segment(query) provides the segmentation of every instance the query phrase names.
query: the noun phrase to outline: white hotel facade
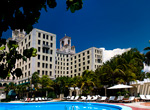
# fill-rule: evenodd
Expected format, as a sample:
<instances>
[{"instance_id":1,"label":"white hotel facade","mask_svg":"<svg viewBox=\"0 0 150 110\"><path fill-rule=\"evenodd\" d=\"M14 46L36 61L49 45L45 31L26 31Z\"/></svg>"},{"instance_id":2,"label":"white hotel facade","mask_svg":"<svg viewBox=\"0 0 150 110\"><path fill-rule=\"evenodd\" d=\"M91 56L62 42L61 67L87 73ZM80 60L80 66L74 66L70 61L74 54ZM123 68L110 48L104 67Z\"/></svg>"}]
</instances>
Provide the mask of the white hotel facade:
<instances>
[{"instance_id":1,"label":"white hotel facade","mask_svg":"<svg viewBox=\"0 0 150 110\"><path fill-rule=\"evenodd\" d=\"M28 83L34 72L38 72L40 77L43 75L48 75L51 79L55 79L55 78L64 76L69 77L81 76L83 71L86 70L90 70L95 71L97 67L101 66L103 61L103 50L98 48L92 47L81 52L77 53L75 51L75 46L71 46L71 37L66 36L61 39L60 40L60 49L56 49L56 34L54 34L41 30L34 28L30 33L26 35L25 32L21 32L18 30L13 31L12 34L12 40L16 40L18 42L19 48L18 46L18 51L22 54L23 54L23 50L33 47L37 49L37 55L36 57L32 57L26 62L22 60L18 60L15 66L17 68L21 68L23 73L24 74L20 77L15 79L14 82L17 84ZM9 77L8 80L0 80L0 83L3 85L12 81Z\"/></svg>"}]
</instances>

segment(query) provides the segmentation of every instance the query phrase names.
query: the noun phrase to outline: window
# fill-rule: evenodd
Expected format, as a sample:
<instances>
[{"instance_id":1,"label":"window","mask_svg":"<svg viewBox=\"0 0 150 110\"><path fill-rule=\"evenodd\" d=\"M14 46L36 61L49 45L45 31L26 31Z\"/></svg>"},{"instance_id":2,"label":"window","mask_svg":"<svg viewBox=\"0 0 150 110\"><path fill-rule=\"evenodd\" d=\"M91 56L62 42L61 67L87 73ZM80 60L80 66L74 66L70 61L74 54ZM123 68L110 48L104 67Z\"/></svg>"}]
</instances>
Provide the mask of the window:
<instances>
[{"instance_id":1,"label":"window","mask_svg":"<svg viewBox=\"0 0 150 110\"><path fill-rule=\"evenodd\" d=\"M88 64L90 64L90 60L88 60Z\"/></svg>"},{"instance_id":2,"label":"window","mask_svg":"<svg viewBox=\"0 0 150 110\"><path fill-rule=\"evenodd\" d=\"M83 65L85 65L85 62L83 62Z\"/></svg>"},{"instance_id":3,"label":"window","mask_svg":"<svg viewBox=\"0 0 150 110\"><path fill-rule=\"evenodd\" d=\"M43 41L43 45L45 45L45 41Z\"/></svg>"},{"instance_id":4,"label":"window","mask_svg":"<svg viewBox=\"0 0 150 110\"><path fill-rule=\"evenodd\" d=\"M73 66L76 68L76 65Z\"/></svg>"},{"instance_id":5,"label":"window","mask_svg":"<svg viewBox=\"0 0 150 110\"><path fill-rule=\"evenodd\" d=\"M89 51L87 51L87 54L89 54Z\"/></svg>"},{"instance_id":6,"label":"window","mask_svg":"<svg viewBox=\"0 0 150 110\"><path fill-rule=\"evenodd\" d=\"M27 70L27 65L25 65L25 70Z\"/></svg>"},{"instance_id":7,"label":"window","mask_svg":"<svg viewBox=\"0 0 150 110\"><path fill-rule=\"evenodd\" d=\"M38 44L39 46L41 41L39 40L38 40Z\"/></svg>"},{"instance_id":8,"label":"window","mask_svg":"<svg viewBox=\"0 0 150 110\"><path fill-rule=\"evenodd\" d=\"M31 36L30 34L29 37L29 41L31 37Z\"/></svg>"},{"instance_id":9,"label":"window","mask_svg":"<svg viewBox=\"0 0 150 110\"><path fill-rule=\"evenodd\" d=\"M50 62L52 62L52 57L50 57Z\"/></svg>"},{"instance_id":10,"label":"window","mask_svg":"<svg viewBox=\"0 0 150 110\"><path fill-rule=\"evenodd\" d=\"M78 73L78 76L80 76L80 73Z\"/></svg>"},{"instance_id":11,"label":"window","mask_svg":"<svg viewBox=\"0 0 150 110\"><path fill-rule=\"evenodd\" d=\"M38 67L40 67L40 62L38 62Z\"/></svg>"},{"instance_id":12,"label":"window","mask_svg":"<svg viewBox=\"0 0 150 110\"><path fill-rule=\"evenodd\" d=\"M78 62L80 62L80 59L78 59Z\"/></svg>"},{"instance_id":13,"label":"window","mask_svg":"<svg viewBox=\"0 0 150 110\"><path fill-rule=\"evenodd\" d=\"M85 59L85 57L83 57L83 62Z\"/></svg>"},{"instance_id":14,"label":"window","mask_svg":"<svg viewBox=\"0 0 150 110\"><path fill-rule=\"evenodd\" d=\"M30 76L30 71L28 71L28 76Z\"/></svg>"},{"instance_id":15,"label":"window","mask_svg":"<svg viewBox=\"0 0 150 110\"><path fill-rule=\"evenodd\" d=\"M40 47L38 47L38 52L40 52Z\"/></svg>"},{"instance_id":16,"label":"window","mask_svg":"<svg viewBox=\"0 0 150 110\"><path fill-rule=\"evenodd\" d=\"M46 37L47 41L49 37L47 34Z\"/></svg>"},{"instance_id":17,"label":"window","mask_svg":"<svg viewBox=\"0 0 150 110\"><path fill-rule=\"evenodd\" d=\"M79 71L81 71L81 68L79 68Z\"/></svg>"},{"instance_id":18,"label":"window","mask_svg":"<svg viewBox=\"0 0 150 110\"><path fill-rule=\"evenodd\" d=\"M80 59L80 54L78 56Z\"/></svg>"},{"instance_id":19,"label":"window","mask_svg":"<svg viewBox=\"0 0 150 110\"><path fill-rule=\"evenodd\" d=\"M51 36L51 41L53 41L53 36Z\"/></svg>"},{"instance_id":20,"label":"window","mask_svg":"<svg viewBox=\"0 0 150 110\"><path fill-rule=\"evenodd\" d=\"M48 64L46 62L46 68L48 68Z\"/></svg>"},{"instance_id":21,"label":"window","mask_svg":"<svg viewBox=\"0 0 150 110\"><path fill-rule=\"evenodd\" d=\"M23 46L23 42L21 42L21 46Z\"/></svg>"},{"instance_id":22,"label":"window","mask_svg":"<svg viewBox=\"0 0 150 110\"><path fill-rule=\"evenodd\" d=\"M50 69L52 69L52 64L50 64Z\"/></svg>"},{"instance_id":23,"label":"window","mask_svg":"<svg viewBox=\"0 0 150 110\"><path fill-rule=\"evenodd\" d=\"M42 63L42 67L44 68L44 65L46 64Z\"/></svg>"},{"instance_id":24,"label":"window","mask_svg":"<svg viewBox=\"0 0 150 110\"><path fill-rule=\"evenodd\" d=\"M87 56L87 59L90 59L90 56Z\"/></svg>"},{"instance_id":25,"label":"window","mask_svg":"<svg viewBox=\"0 0 150 110\"><path fill-rule=\"evenodd\" d=\"M29 63L28 67L29 66L28 68L30 68L30 63Z\"/></svg>"},{"instance_id":26,"label":"window","mask_svg":"<svg viewBox=\"0 0 150 110\"><path fill-rule=\"evenodd\" d=\"M81 66L80 62L79 64L79 68Z\"/></svg>"},{"instance_id":27,"label":"window","mask_svg":"<svg viewBox=\"0 0 150 110\"><path fill-rule=\"evenodd\" d=\"M87 69L89 69L89 66L87 66Z\"/></svg>"},{"instance_id":28,"label":"window","mask_svg":"<svg viewBox=\"0 0 150 110\"><path fill-rule=\"evenodd\" d=\"M48 46L48 42L46 42L47 47Z\"/></svg>"},{"instance_id":29,"label":"window","mask_svg":"<svg viewBox=\"0 0 150 110\"><path fill-rule=\"evenodd\" d=\"M52 76L52 71L51 72L50 70L49 75Z\"/></svg>"},{"instance_id":30,"label":"window","mask_svg":"<svg viewBox=\"0 0 150 110\"><path fill-rule=\"evenodd\" d=\"M38 37L40 38L41 37L41 33L38 33Z\"/></svg>"},{"instance_id":31,"label":"window","mask_svg":"<svg viewBox=\"0 0 150 110\"><path fill-rule=\"evenodd\" d=\"M83 70L85 70L85 67L83 67Z\"/></svg>"},{"instance_id":32,"label":"window","mask_svg":"<svg viewBox=\"0 0 150 110\"><path fill-rule=\"evenodd\" d=\"M44 71L42 71L42 75L44 75Z\"/></svg>"},{"instance_id":33,"label":"window","mask_svg":"<svg viewBox=\"0 0 150 110\"><path fill-rule=\"evenodd\" d=\"M83 57L85 54L86 53L83 53Z\"/></svg>"},{"instance_id":34,"label":"window","mask_svg":"<svg viewBox=\"0 0 150 110\"><path fill-rule=\"evenodd\" d=\"M74 58L76 59L76 55Z\"/></svg>"},{"instance_id":35,"label":"window","mask_svg":"<svg viewBox=\"0 0 150 110\"><path fill-rule=\"evenodd\" d=\"M46 76L48 72L46 70L45 72Z\"/></svg>"},{"instance_id":36,"label":"window","mask_svg":"<svg viewBox=\"0 0 150 110\"><path fill-rule=\"evenodd\" d=\"M46 56L46 61L48 61L48 56Z\"/></svg>"},{"instance_id":37,"label":"window","mask_svg":"<svg viewBox=\"0 0 150 110\"><path fill-rule=\"evenodd\" d=\"M37 70L38 74L40 74L40 70Z\"/></svg>"},{"instance_id":38,"label":"window","mask_svg":"<svg viewBox=\"0 0 150 110\"><path fill-rule=\"evenodd\" d=\"M49 53L49 49L47 48L43 48L43 53L49 54L47 53Z\"/></svg>"},{"instance_id":39,"label":"window","mask_svg":"<svg viewBox=\"0 0 150 110\"><path fill-rule=\"evenodd\" d=\"M45 60L45 56L43 54L43 60Z\"/></svg>"},{"instance_id":40,"label":"window","mask_svg":"<svg viewBox=\"0 0 150 110\"><path fill-rule=\"evenodd\" d=\"M40 60L40 55L38 55L38 59Z\"/></svg>"},{"instance_id":41,"label":"window","mask_svg":"<svg viewBox=\"0 0 150 110\"><path fill-rule=\"evenodd\" d=\"M43 34L43 39L45 39L45 34Z\"/></svg>"},{"instance_id":42,"label":"window","mask_svg":"<svg viewBox=\"0 0 150 110\"><path fill-rule=\"evenodd\" d=\"M52 42L50 46L53 47L53 43Z\"/></svg>"},{"instance_id":43,"label":"window","mask_svg":"<svg viewBox=\"0 0 150 110\"><path fill-rule=\"evenodd\" d=\"M30 41L28 44L29 48L30 46Z\"/></svg>"},{"instance_id":44,"label":"window","mask_svg":"<svg viewBox=\"0 0 150 110\"><path fill-rule=\"evenodd\" d=\"M53 54L53 50L52 51L51 49L50 54Z\"/></svg>"},{"instance_id":45,"label":"window","mask_svg":"<svg viewBox=\"0 0 150 110\"><path fill-rule=\"evenodd\" d=\"M25 72L25 76L26 78L26 74Z\"/></svg>"}]
</instances>

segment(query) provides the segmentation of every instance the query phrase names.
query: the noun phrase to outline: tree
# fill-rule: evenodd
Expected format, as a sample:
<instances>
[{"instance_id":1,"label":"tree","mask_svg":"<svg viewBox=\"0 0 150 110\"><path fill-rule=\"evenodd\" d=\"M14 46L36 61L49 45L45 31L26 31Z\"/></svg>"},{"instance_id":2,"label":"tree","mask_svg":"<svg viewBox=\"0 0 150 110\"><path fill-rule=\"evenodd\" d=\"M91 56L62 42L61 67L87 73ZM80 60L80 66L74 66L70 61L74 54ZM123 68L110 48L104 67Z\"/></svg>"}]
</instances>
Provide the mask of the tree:
<instances>
[{"instance_id":1,"label":"tree","mask_svg":"<svg viewBox=\"0 0 150 110\"><path fill-rule=\"evenodd\" d=\"M53 81L48 77L50 76L45 75L44 74L40 80L40 84L42 85L42 89L46 88L51 89L53 89L52 84L53 86Z\"/></svg>"},{"instance_id":2,"label":"tree","mask_svg":"<svg viewBox=\"0 0 150 110\"><path fill-rule=\"evenodd\" d=\"M147 53L145 54L145 64L149 66L150 65L150 47L146 47L146 48L144 48L145 51L148 51ZM150 40L149 43L150 43ZM149 51L148 50L149 50Z\"/></svg>"},{"instance_id":3,"label":"tree","mask_svg":"<svg viewBox=\"0 0 150 110\"><path fill-rule=\"evenodd\" d=\"M39 74L38 72L35 72L32 74L31 83L34 84L34 88L38 88L38 83L40 83L40 79Z\"/></svg>"},{"instance_id":4,"label":"tree","mask_svg":"<svg viewBox=\"0 0 150 110\"><path fill-rule=\"evenodd\" d=\"M47 7L51 8L55 8L57 4L56 1L57 0L36 0L36 2L27 0L1 0L0 9L0 36L2 36L2 33L6 31L10 28L13 30L18 29L24 30L23 29L28 33L32 30L34 24L37 23L38 23L38 19L40 18L40 12L42 8L46 10L44 11L47 11ZM82 7L82 0L66 0L67 10L69 10L73 13L77 10L81 9Z\"/></svg>"},{"instance_id":5,"label":"tree","mask_svg":"<svg viewBox=\"0 0 150 110\"><path fill-rule=\"evenodd\" d=\"M16 75L16 77L20 77L22 75L22 71L21 68L15 68L16 60L22 59L23 61L27 61L27 58L30 58L31 56L35 57L36 55L37 50L33 48L27 49L24 50L23 55L19 53L17 49L18 45L16 41L9 40L6 46L6 40L0 38L0 63L1 61L2 63L0 65L0 69L1 73L0 74L0 78L5 79L5 78L10 76L11 75L12 75L14 80ZM8 47L8 51L5 51L5 48ZM3 61L5 60L7 62L2 62ZM4 42L1 42L2 41Z\"/></svg>"},{"instance_id":6,"label":"tree","mask_svg":"<svg viewBox=\"0 0 150 110\"><path fill-rule=\"evenodd\" d=\"M102 67L97 69L96 71L96 75L98 76L100 81L102 85L107 85L111 86L112 84L123 83L129 83L131 81L135 80L139 79L138 80L142 78L143 76L142 72L141 72L143 68L144 55L140 53L137 49L131 49L131 50L126 52L121 55L118 55L114 57L109 61L105 62Z\"/></svg>"}]
</instances>

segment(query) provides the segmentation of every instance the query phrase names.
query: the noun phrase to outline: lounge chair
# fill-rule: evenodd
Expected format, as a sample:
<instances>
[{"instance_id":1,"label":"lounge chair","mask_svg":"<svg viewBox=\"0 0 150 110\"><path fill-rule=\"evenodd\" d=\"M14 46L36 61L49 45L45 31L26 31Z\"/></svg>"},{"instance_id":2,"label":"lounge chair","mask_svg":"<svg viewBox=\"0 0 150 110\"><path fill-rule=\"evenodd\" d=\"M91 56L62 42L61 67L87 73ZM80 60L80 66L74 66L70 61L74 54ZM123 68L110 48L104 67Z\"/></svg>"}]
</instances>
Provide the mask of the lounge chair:
<instances>
[{"instance_id":1,"label":"lounge chair","mask_svg":"<svg viewBox=\"0 0 150 110\"><path fill-rule=\"evenodd\" d=\"M37 96L35 99L36 103L38 100Z\"/></svg>"},{"instance_id":2,"label":"lounge chair","mask_svg":"<svg viewBox=\"0 0 150 110\"><path fill-rule=\"evenodd\" d=\"M92 97L88 95L86 100L89 101L91 101Z\"/></svg>"},{"instance_id":3,"label":"lounge chair","mask_svg":"<svg viewBox=\"0 0 150 110\"><path fill-rule=\"evenodd\" d=\"M98 98L98 96L92 96L94 97L90 100L92 101L96 101Z\"/></svg>"},{"instance_id":4,"label":"lounge chair","mask_svg":"<svg viewBox=\"0 0 150 110\"><path fill-rule=\"evenodd\" d=\"M40 98L43 100L41 101L45 101L45 98L44 97Z\"/></svg>"},{"instance_id":5,"label":"lounge chair","mask_svg":"<svg viewBox=\"0 0 150 110\"><path fill-rule=\"evenodd\" d=\"M150 99L150 95L146 95L146 98L149 99Z\"/></svg>"},{"instance_id":6,"label":"lounge chair","mask_svg":"<svg viewBox=\"0 0 150 110\"><path fill-rule=\"evenodd\" d=\"M107 97L105 96L101 96L101 98L99 99L96 100L98 101L106 101Z\"/></svg>"},{"instance_id":7,"label":"lounge chair","mask_svg":"<svg viewBox=\"0 0 150 110\"><path fill-rule=\"evenodd\" d=\"M77 101L79 98L79 96L77 96L71 101Z\"/></svg>"},{"instance_id":8,"label":"lounge chair","mask_svg":"<svg viewBox=\"0 0 150 110\"><path fill-rule=\"evenodd\" d=\"M110 96L108 100L108 102L114 101L116 97L114 96Z\"/></svg>"},{"instance_id":9,"label":"lounge chair","mask_svg":"<svg viewBox=\"0 0 150 110\"><path fill-rule=\"evenodd\" d=\"M124 102L133 102L135 98L135 96L130 96L128 100L121 100Z\"/></svg>"},{"instance_id":10,"label":"lounge chair","mask_svg":"<svg viewBox=\"0 0 150 110\"><path fill-rule=\"evenodd\" d=\"M117 96L119 97L115 100L112 101L117 102L118 102L123 100L124 96Z\"/></svg>"},{"instance_id":11,"label":"lounge chair","mask_svg":"<svg viewBox=\"0 0 150 110\"><path fill-rule=\"evenodd\" d=\"M74 99L74 96L71 96L71 98L67 100L71 100L70 101Z\"/></svg>"},{"instance_id":12,"label":"lounge chair","mask_svg":"<svg viewBox=\"0 0 150 110\"><path fill-rule=\"evenodd\" d=\"M33 102L34 100L34 98L30 98L32 99L29 101Z\"/></svg>"},{"instance_id":13,"label":"lounge chair","mask_svg":"<svg viewBox=\"0 0 150 110\"><path fill-rule=\"evenodd\" d=\"M150 99L146 98L144 95L140 95L141 100L145 101L149 101Z\"/></svg>"},{"instance_id":14,"label":"lounge chair","mask_svg":"<svg viewBox=\"0 0 150 110\"><path fill-rule=\"evenodd\" d=\"M82 95L80 101L85 101L87 97L83 96Z\"/></svg>"},{"instance_id":15,"label":"lounge chair","mask_svg":"<svg viewBox=\"0 0 150 110\"><path fill-rule=\"evenodd\" d=\"M40 101L42 101L42 98L40 97L37 99Z\"/></svg>"}]
</instances>

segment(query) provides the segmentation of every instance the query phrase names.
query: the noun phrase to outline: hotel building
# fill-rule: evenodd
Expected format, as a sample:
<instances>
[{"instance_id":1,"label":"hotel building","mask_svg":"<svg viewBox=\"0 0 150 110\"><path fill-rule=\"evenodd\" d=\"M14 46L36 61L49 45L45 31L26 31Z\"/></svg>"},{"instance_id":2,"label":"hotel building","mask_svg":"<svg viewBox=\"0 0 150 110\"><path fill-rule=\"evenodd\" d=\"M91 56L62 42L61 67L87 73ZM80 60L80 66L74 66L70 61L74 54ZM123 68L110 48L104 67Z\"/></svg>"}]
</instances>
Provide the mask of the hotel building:
<instances>
[{"instance_id":1,"label":"hotel building","mask_svg":"<svg viewBox=\"0 0 150 110\"><path fill-rule=\"evenodd\" d=\"M37 49L37 55L36 57L32 57L26 61L26 62L22 60L18 60L16 63L15 68L21 68L23 73L24 74L20 77L15 79L15 82L18 84L29 82L29 81L32 76L33 72L38 72L40 77L43 75L48 75L51 79L55 79L55 78L64 76L68 77L81 76L83 71L86 70L90 70L94 71L97 67L102 65L103 53L102 49L97 48L93 47L90 48L78 53L75 52L75 46L71 46L71 37L66 36L61 39L60 40L60 49L56 49L56 34L53 34L42 30L36 29L34 28L30 33L26 35L25 32L21 32L18 30L13 31L12 34L12 40L16 40L18 43L19 47L17 48L20 53L23 54L23 50L27 49L32 48L32 47ZM2 79L1 81L0 79L0 84L2 81ZM8 82L6 81L8 80L3 80L4 81Z\"/></svg>"}]
</instances>

